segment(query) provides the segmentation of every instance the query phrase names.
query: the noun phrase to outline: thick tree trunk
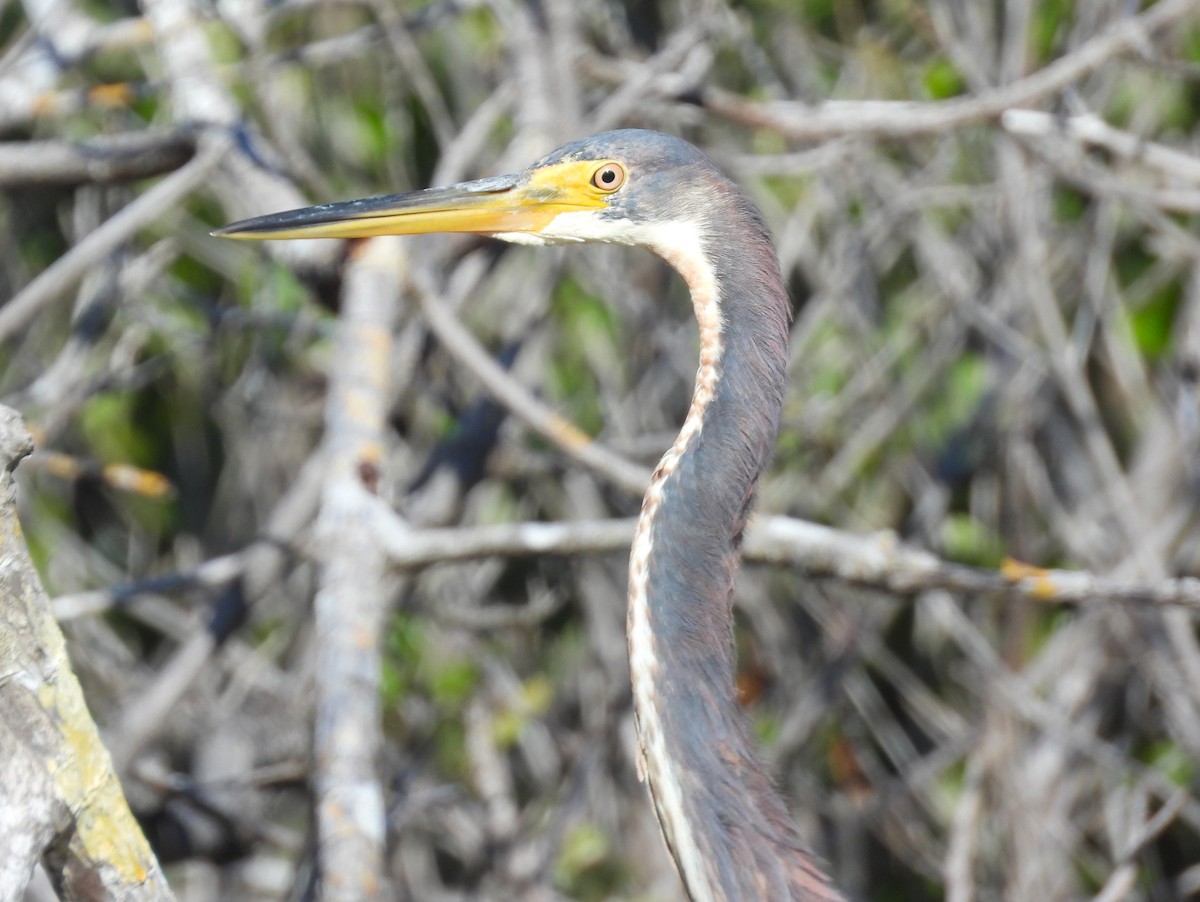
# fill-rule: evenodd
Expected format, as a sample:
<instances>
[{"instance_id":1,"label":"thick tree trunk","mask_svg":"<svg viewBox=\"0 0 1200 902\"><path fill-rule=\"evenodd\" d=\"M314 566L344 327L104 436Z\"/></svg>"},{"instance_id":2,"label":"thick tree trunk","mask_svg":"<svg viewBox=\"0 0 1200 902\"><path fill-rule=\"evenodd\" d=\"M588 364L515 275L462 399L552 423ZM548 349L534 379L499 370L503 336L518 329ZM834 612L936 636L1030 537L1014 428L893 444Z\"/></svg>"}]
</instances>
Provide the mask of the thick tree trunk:
<instances>
[{"instance_id":1,"label":"thick tree trunk","mask_svg":"<svg viewBox=\"0 0 1200 902\"><path fill-rule=\"evenodd\" d=\"M63 636L51 613L48 600L30 560L17 515L13 474L17 464L33 450L33 443L18 413L0 406L0 850L0 902L21 899L36 863L41 860L64 900L161 900L174 899L155 857L131 813L67 657Z\"/></svg>"}]
</instances>

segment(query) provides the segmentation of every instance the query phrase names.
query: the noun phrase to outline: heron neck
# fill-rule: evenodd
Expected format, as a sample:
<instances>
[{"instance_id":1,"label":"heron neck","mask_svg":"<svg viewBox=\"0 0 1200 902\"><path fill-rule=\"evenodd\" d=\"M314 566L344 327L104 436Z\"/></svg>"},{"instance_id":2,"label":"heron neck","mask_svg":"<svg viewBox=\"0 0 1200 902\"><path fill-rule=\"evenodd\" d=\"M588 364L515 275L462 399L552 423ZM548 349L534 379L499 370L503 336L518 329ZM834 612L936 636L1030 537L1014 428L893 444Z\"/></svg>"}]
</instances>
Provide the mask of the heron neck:
<instances>
[{"instance_id":1,"label":"heron neck","mask_svg":"<svg viewBox=\"0 0 1200 902\"><path fill-rule=\"evenodd\" d=\"M646 495L631 555L628 639L642 762L666 838L692 900L771 898L839 899L836 893L817 895L828 884L801 849L790 814L754 753L735 694L732 594L742 535L756 482L773 449L784 390L788 331L788 304L773 247L757 215L750 211L745 222L727 222L737 241L722 242L718 252L701 246L700 255L659 251L689 282L700 330L701 352L692 403L678 438L659 464Z\"/></svg>"}]
</instances>

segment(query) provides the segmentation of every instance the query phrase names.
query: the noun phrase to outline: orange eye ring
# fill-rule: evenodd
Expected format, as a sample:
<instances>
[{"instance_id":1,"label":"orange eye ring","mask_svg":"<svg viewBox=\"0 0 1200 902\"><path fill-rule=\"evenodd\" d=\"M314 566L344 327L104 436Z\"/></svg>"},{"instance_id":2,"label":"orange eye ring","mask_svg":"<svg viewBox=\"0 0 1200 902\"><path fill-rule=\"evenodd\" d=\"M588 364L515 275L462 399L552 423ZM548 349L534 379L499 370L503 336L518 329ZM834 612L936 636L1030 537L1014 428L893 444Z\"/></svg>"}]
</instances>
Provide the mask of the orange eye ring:
<instances>
[{"instance_id":1,"label":"orange eye ring","mask_svg":"<svg viewBox=\"0 0 1200 902\"><path fill-rule=\"evenodd\" d=\"M594 173L591 180L593 186L605 192L610 193L616 191L625 183L626 177L625 169L621 164L614 162L608 162L597 169Z\"/></svg>"}]
</instances>

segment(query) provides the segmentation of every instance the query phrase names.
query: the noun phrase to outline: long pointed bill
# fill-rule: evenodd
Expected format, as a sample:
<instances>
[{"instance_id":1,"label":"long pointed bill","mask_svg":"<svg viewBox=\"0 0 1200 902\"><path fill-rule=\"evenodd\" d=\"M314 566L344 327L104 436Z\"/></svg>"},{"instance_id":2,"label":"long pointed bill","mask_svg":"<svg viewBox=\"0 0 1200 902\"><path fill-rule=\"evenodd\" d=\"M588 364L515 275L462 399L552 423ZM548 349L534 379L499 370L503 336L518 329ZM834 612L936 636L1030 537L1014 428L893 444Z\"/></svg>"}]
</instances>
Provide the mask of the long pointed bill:
<instances>
[{"instance_id":1,"label":"long pointed bill","mask_svg":"<svg viewBox=\"0 0 1200 902\"><path fill-rule=\"evenodd\" d=\"M568 162L521 174L487 178L442 188L321 205L244 220L213 231L214 236L249 240L309 238L351 238L443 232L492 234L541 232L560 213L602 209L606 204L602 193L587 181L595 163Z\"/></svg>"}]
</instances>

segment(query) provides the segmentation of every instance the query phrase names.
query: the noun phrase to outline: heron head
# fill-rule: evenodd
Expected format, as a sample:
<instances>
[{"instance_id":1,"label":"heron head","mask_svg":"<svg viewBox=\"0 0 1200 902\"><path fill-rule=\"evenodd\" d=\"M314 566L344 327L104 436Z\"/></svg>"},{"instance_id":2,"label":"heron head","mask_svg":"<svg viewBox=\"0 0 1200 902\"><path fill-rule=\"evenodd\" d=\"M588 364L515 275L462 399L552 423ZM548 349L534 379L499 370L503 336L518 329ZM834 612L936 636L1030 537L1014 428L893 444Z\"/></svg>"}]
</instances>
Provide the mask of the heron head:
<instances>
[{"instance_id":1,"label":"heron head","mask_svg":"<svg viewBox=\"0 0 1200 902\"><path fill-rule=\"evenodd\" d=\"M696 148L682 140L652 131L627 129L603 133L559 148L522 172L409 193L320 205L241 221L214 231L214 235L238 239L349 238L441 232L479 233L518 243L606 242L660 248L676 245L680 229L694 230L711 211L712 193L695 189L730 184Z\"/></svg>"}]
</instances>

